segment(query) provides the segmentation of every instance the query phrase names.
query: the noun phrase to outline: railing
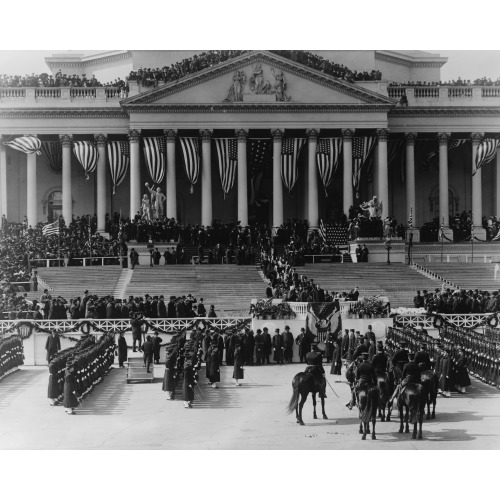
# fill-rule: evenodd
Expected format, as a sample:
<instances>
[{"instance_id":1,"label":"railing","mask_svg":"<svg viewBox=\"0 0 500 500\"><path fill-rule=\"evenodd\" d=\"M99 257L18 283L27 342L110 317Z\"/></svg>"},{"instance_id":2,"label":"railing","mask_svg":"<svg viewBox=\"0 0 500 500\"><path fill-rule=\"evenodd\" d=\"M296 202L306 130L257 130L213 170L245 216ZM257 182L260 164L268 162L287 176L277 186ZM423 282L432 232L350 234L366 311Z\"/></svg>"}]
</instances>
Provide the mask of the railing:
<instances>
[{"instance_id":1,"label":"railing","mask_svg":"<svg viewBox=\"0 0 500 500\"><path fill-rule=\"evenodd\" d=\"M0 87L0 99L6 99L17 98L15 99L21 98L25 98L26 94L26 88L20 88Z\"/></svg>"},{"instance_id":2,"label":"railing","mask_svg":"<svg viewBox=\"0 0 500 500\"><path fill-rule=\"evenodd\" d=\"M388 96L392 98L400 98L404 95L406 95L406 88L404 87L389 87L388 90Z\"/></svg>"},{"instance_id":3,"label":"railing","mask_svg":"<svg viewBox=\"0 0 500 500\"><path fill-rule=\"evenodd\" d=\"M482 87L481 89L481 93L482 97L500 97L500 86L494 87L489 86L491 87Z\"/></svg>"},{"instance_id":4,"label":"railing","mask_svg":"<svg viewBox=\"0 0 500 500\"><path fill-rule=\"evenodd\" d=\"M60 88L44 87L42 88L35 88L35 98L60 98L61 96L61 90Z\"/></svg>"},{"instance_id":5,"label":"railing","mask_svg":"<svg viewBox=\"0 0 500 500\"><path fill-rule=\"evenodd\" d=\"M472 87L467 87L450 86L452 87L448 87L448 97L453 98L472 98L473 92Z\"/></svg>"},{"instance_id":6,"label":"railing","mask_svg":"<svg viewBox=\"0 0 500 500\"><path fill-rule=\"evenodd\" d=\"M454 325L474 329L482 325L485 318L491 315L491 314L439 314L441 316ZM434 317L425 315L401 315L395 317L395 326L408 326L415 327L422 326L427 329L434 329L433 325Z\"/></svg>"},{"instance_id":7,"label":"railing","mask_svg":"<svg viewBox=\"0 0 500 500\"><path fill-rule=\"evenodd\" d=\"M74 263L75 261L82 262L81 266L70 265L69 267L82 267L91 266L120 265L120 256L94 256L92 257L71 257L69 260ZM45 258L41 259L30 259L31 264L36 263L42 263L41 265L37 264L37 267L64 267L64 258ZM123 255L121 258L125 261L127 261L127 256ZM111 259L111 262L108 261Z\"/></svg>"},{"instance_id":8,"label":"railing","mask_svg":"<svg viewBox=\"0 0 500 500\"><path fill-rule=\"evenodd\" d=\"M96 88L90 87L70 87L70 95L72 99L79 98L95 98L96 96Z\"/></svg>"},{"instance_id":9,"label":"railing","mask_svg":"<svg viewBox=\"0 0 500 500\"><path fill-rule=\"evenodd\" d=\"M117 87L0 87L0 100L7 100L11 99L33 101L59 100L82 101L117 101L128 96L126 91Z\"/></svg>"},{"instance_id":10,"label":"railing","mask_svg":"<svg viewBox=\"0 0 500 500\"><path fill-rule=\"evenodd\" d=\"M439 98L439 87L428 87L424 86L426 87L413 87L414 89L414 94L415 98Z\"/></svg>"},{"instance_id":11,"label":"railing","mask_svg":"<svg viewBox=\"0 0 500 500\"><path fill-rule=\"evenodd\" d=\"M297 317L297 319L303 319L306 317L308 309L308 302L287 302L291 309L293 310ZM341 316L345 317L348 313L352 305L357 303L355 301L339 301Z\"/></svg>"}]
</instances>

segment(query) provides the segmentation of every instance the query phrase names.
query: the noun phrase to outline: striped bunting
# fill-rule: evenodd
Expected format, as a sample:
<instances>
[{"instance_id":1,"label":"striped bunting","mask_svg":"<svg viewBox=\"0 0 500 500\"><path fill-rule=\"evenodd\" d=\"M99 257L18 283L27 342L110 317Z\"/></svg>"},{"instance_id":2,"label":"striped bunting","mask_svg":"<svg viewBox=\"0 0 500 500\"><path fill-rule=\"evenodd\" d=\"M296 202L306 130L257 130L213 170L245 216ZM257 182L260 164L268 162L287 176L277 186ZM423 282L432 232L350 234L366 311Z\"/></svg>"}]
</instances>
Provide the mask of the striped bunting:
<instances>
[{"instance_id":1,"label":"striped bunting","mask_svg":"<svg viewBox=\"0 0 500 500\"><path fill-rule=\"evenodd\" d=\"M143 137L144 145L144 153L145 159L153 184L160 184L164 178L165 174L165 157L166 145L164 137Z\"/></svg>"},{"instance_id":2,"label":"striped bunting","mask_svg":"<svg viewBox=\"0 0 500 500\"><path fill-rule=\"evenodd\" d=\"M122 183L126 176L130 162L130 145L128 141L108 141L107 147L109 164L113 186L113 194L116 194L116 187Z\"/></svg>"},{"instance_id":3,"label":"striped bunting","mask_svg":"<svg viewBox=\"0 0 500 500\"><path fill-rule=\"evenodd\" d=\"M475 164L474 169L472 175L474 176L477 171L484 165L488 163L493 160L495 156L500 143L500 139L485 139L477 148L476 153Z\"/></svg>"},{"instance_id":4,"label":"striped bunting","mask_svg":"<svg viewBox=\"0 0 500 500\"><path fill-rule=\"evenodd\" d=\"M59 226L59 220L57 220L52 223L50 223L42 227L42 232L43 236L58 235L60 231Z\"/></svg>"},{"instance_id":5,"label":"striped bunting","mask_svg":"<svg viewBox=\"0 0 500 500\"><path fill-rule=\"evenodd\" d=\"M434 159L439 157L439 147L440 146L436 147L424 157L422 165L426 168L430 166L430 165ZM457 139L453 140L448 140L448 150L454 149L468 142L468 139Z\"/></svg>"},{"instance_id":6,"label":"striped bunting","mask_svg":"<svg viewBox=\"0 0 500 500\"><path fill-rule=\"evenodd\" d=\"M327 196L327 188L331 183L334 175L338 167L338 162L342 145L342 138L329 138L327 139L319 139L317 144L316 153L316 161L320 176L322 180L325 191L325 195Z\"/></svg>"},{"instance_id":7,"label":"striped bunting","mask_svg":"<svg viewBox=\"0 0 500 500\"><path fill-rule=\"evenodd\" d=\"M361 171L368 157L372 151L376 141L376 137L372 136L365 137L354 137L352 141L353 155L353 164L352 179L353 187L356 193L356 197L359 198L359 190L361 174Z\"/></svg>"},{"instance_id":8,"label":"striped bunting","mask_svg":"<svg viewBox=\"0 0 500 500\"><path fill-rule=\"evenodd\" d=\"M269 160L271 156L271 148L272 144L270 139L249 139L247 143L248 158L248 162L250 178L250 191L249 206L260 206L270 200L262 197L261 186L265 168L269 165Z\"/></svg>"},{"instance_id":9,"label":"striped bunting","mask_svg":"<svg viewBox=\"0 0 500 500\"><path fill-rule=\"evenodd\" d=\"M323 219L320 219L319 229L319 233L324 244L326 243L327 237L326 233L326 229L323 222Z\"/></svg>"},{"instance_id":10,"label":"striped bunting","mask_svg":"<svg viewBox=\"0 0 500 500\"><path fill-rule=\"evenodd\" d=\"M93 142L89 141L74 141L73 144L73 151L77 159L84 169L86 181L89 179L89 174L95 171L97 166L97 161L99 156L98 151L96 146Z\"/></svg>"},{"instance_id":11,"label":"striped bunting","mask_svg":"<svg viewBox=\"0 0 500 500\"><path fill-rule=\"evenodd\" d=\"M295 185L298 176L297 161L301 151L305 143L305 138L284 138L282 143L281 154L281 171L283 182L286 188L291 192L291 191Z\"/></svg>"},{"instance_id":12,"label":"striped bunting","mask_svg":"<svg viewBox=\"0 0 500 500\"><path fill-rule=\"evenodd\" d=\"M198 180L200 168L200 154L199 137L180 137L179 139L183 155L187 177L191 184L190 191L191 195L193 192L193 187Z\"/></svg>"},{"instance_id":13,"label":"striped bunting","mask_svg":"<svg viewBox=\"0 0 500 500\"><path fill-rule=\"evenodd\" d=\"M41 150L44 156L48 159L50 167L54 172L60 173L62 169L62 146L61 141L43 141L41 144Z\"/></svg>"},{"instance_id":14,"label":"striped bunting","mask_svg":"<svg viewBox=\"0 0 500 500\"><path fill-rule=\"evenodd\" d=\"M11 141L3 143L4 145L23 153L30 154L34 153L38 155L42 155L41 146L41 141L36 137L28 136L30 137L19 137Z\"/></svg>"},{"instance_id":15,"label":"striped bunting","mask_svg":"<svg viewBox=\"0 0 500 500\"><path fill-rule=\"evenodd\" d=\"M226 198L227 194L231 189L233 187L236 175L236 169L238 162L238 152L237 139L214 139L216 147L219 165L219 170L223 192L224 192L224 199Z\"/></svg>"}]
</instances>

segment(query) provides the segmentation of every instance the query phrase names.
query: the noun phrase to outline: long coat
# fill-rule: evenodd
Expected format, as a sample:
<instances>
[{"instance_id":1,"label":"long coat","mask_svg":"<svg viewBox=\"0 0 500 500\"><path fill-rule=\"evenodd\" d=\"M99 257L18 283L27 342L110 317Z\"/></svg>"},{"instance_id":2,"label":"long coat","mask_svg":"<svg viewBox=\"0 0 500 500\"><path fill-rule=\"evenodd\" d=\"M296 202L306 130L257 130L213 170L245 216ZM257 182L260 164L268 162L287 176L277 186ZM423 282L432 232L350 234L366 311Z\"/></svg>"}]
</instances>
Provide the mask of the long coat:
<instances>
[{"instance_id":1,"label":"long coat","mask_svg":"<svg viewBox=\"0 0 500 500\"><path fill-rule=\"evenodd\" d=\"M47 352L46 357L46 359L49 363L51 359L61 348L60 337L56 334L54 337L51 335L47 338L45 348Z\"/></svg>"},{"instance_id":2,"label":"long coat","mask_svg":"<svg viewBox=\"0 0 500 500\"><path fill-rule=\"evenodd\" d=\"M73 367L67 367L65 371L64 380L64 408L74 408L79 406L79 402L74 392L77 386L75 372Z\"/></svg>"},{"instance_id":3,"label":"long coat","mask_svg":"<svg viewBox=\"0 0 500 500\"><path fill-rule=\"evenodd\" d=\"M284 349L284 357L287 359L291 359L293 355L293 347L294 339L293 334L289 331L285 330L282 335L283 335Z\"/></svg>"},{"instance_id":4,"label":"long coat","mask_svg":"<svg viewBox=\"0 0 500 500\"><path fill-rule=\"evenodd\" d=\"M207 355L206 368L206 375L208 379L209 379L211 383L220 382L219 354L217 346L211 345L209 348Z\"/></svg>"},{"instance_id":5,"label":"long coat","mask_svg":"<svg viewBox=\"0 0 500 500\"><path fill-rule=\"evenodd\" d=\"M242 352L241 346L237 345L234 352L234 363L233 378L238 380L239 379L243 379L244 377L244 368L243 370L244 361L243 350Z\"/></svg>"},{"instance_id":6,"label":"long coat","mask_svg":"<svg viewBox=\"0 0 500 500\"><path fill-rule=\"evenodd\" d=\"M175 388L177 380L176 364L177 360L177 351L175 350L166 356L165 366L165 371L163 380L162 389L164 391L170 392L175 391Z\"/></svg>"},{"instance_id":7,"label":"long coat","mask_svg":"<svg viewBox=\"0 0 500 500\"><path fill-rule=\"evenodd\" d=\"M439 384L439 388L443 391L449 391L450 383L449 378L451 374L451 359L447 356L441 359L440 377Z\"/></svg>"},{"instance_id":8,"label":"long coat","mask_svg":"<svg viewBox=\"0 0 500 500\"><path fill-rule=\"evenodd\" d=\"M118 355L118 360L120 364L127 360L127 350L128 348L126 340L124 336L119 336L118 341L117 347Z\"/></svg>"},{"instance_id":9,"label":"long coat","mask_svg":"<svg viewBox=\"0 0 500 500\"><path fill-rule=\"evenodd\" d=\"M342 363L341 358L341 349L337 347L333 350L331 367L330 374L339 375L341 375L341 367Z\"/></svg>"},{"instance_id":10,"label":"long coat","mask_svg":"<svg viewBox=\"0 0 500 500\"><path fill-rule=\"evenodd\" d=\"M283 337L280 333L278 333L273 336L272 340L274 351L273 360L279 363L283 363L284 350L284 346Z\"/></svg>"},{"instance_id":11,"label":"long coat","mask_svg":"<svg viewBox=\"0 0 500 500\"><path fill-rule=\"evenodd\" d=\"M48 387L48 398L52 399L56 399L59 397L60 393L58 379L58 363L49 363L49 374L50 372Z\"/></svg>"},{"instance_id":12,"label":"long coat","mask_svg":"<svg viewBox=\"0 0 500 500\"><path fill-rule=\"evenodd\" d=\"M467 360L464 355L460 355L455 363L455 383L462 387L467 387L471 385L471 382L467 370Z\"/></svg>"},{"instance_id":13,"label":"long coat","mask_svg":"<svg viewBox=\"0 0 500 500\"><path fill-rule=\"evenodd\" d=\"M194 401L195 374L196 370L191 363L184 366L183 375L182 397L184 401Z\"/></svg>"}]
</instances>

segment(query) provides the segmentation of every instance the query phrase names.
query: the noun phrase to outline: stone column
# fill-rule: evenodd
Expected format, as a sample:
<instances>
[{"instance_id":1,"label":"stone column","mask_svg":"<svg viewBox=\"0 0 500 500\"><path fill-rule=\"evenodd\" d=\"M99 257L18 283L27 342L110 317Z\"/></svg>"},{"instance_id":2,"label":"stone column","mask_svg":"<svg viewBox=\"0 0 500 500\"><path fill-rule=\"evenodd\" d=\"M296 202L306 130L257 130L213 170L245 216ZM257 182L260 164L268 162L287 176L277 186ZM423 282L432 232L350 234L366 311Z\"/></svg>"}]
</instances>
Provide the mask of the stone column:
<instances>
[{"instance_id":1,"label":"stone column","mask_svg":"<svg viewBox=\"0 0 500 500\"><path fill-rule=\"evenodd\" d=\"M483 240L486 238L486 231L482 226L482 169L479 169L472 178L472 209L474 232L474 236ZM481 142L484 134L475 133L471 133L472 147L472 172L474 169L477 149Z\"/></svg>"},{"instance_id":2,"label":"stone column","mask_svg":"<svg viewBox=\"0 0 500 500\"><path fill-rule=\"evenodd\" d=\"M496 195L495 199L495 211L494 215L498 217L500 214L500 149L497 149L496 154L496 167L495 190Z\"/></svg>"},{"instance_id":3,"label":"stone column","mask_svg":"<svg viewBox=\"0 0 500 500\"><path fill-rule=\"evenodd\" d=\"M7 207L7 177L6 172L7 162L6 151L6 147L1 144L2 136L0 136L0 220L3 214L8 218Z\"/></svg>"},{"instance_id":4,"label":"stone column","mask_svg":"<svg viewBox=\"0 0 500 500\"><path fill-rule=\"evenodd\" d=\"M308 198L307 196L308 204L308 212L309 228L311 232L319 227L318 189L318 177L316 163L316 152L319 133L319 129L306 129L306 135L308 139Z\"/></svg>"},{"instance_id":5,"label":"stone column","mask_svg":"<svg viewBox=\"0 0 500 500\"><path fill-rule=\"evenodd\" d=\"M343 141L343 210L348 218L349 213L349 209L353 204L353 192L352 171L353 167L352 152L352 138L354 133L354 129L342 129Z\"/></svg>"},{"instance_id":6,"label":"stone column","mask_svg":"<svg viewBox=\"0 0 500 500\"><path fill-rule=\"evenodd\" d=\"M382 204L382 218L392 215L389 203L389 190L387 149L388 129L377 129L378 147L378 189L379 191L377 195L379 200Z\"/></svg>"},{"instance_id":7,"label":"stone column","mask_svg":"<svg viewBox=\"0 0 500 500\"><path fill-rule=\"evenodd\" d=\"M129 130L130 152L130 219L133 220L136 213L140 210L141 204L141 200L140 169L139 143L141 130Z\"/></svg>"},{"instance_id":8,"label":"stone column","mask_svg":"<svg viewBox=\"0 0 500 500\"><path fill-rule=\"evenodd\" d=\"M449 226L449 195L448 188L449 190L448 181L448 141L450 134L448 133L438 133L439 149L439 222L441 226L444 217L444 234L447 238L452 239L453 233Z\"/></svg>"},{"instance_id":9,"label":"stone column","mask_svg":"<svg viewBox=\"0 0 500 500\"><path fill-rule=\"evenodd\" d=\"M38 221L37 212L37 173L36 166L37 154L27 154L27 214L28 226L35 227Z\"/></svg>"},{"instance_id":10,"label":"stone column","mask_svg":"<svg viewBox=\"0 0 500 500\"><path fill-rule=\"evenodd\" d=\"M200 132L202 140L202 160L201 181L202 185L201 200L201 208L202 212L201 217L201 224L204 226L211 226L213 219L212 212L213 208L212 197L212 187L211 164L211 141L213 130L203 129Z\"/></svg>"},{"instance_id":11,"label":"stone column","mask_svg":"<svg viewBox=\"0 0 500 500\"><path fill-rule=\"evenodd\" d=\"M107 138L105 134L96 134L95 136L99 157L97 167L97 231L101 232L105 232L105 219L107 203L107 182L106 159L106 148Z\"/></svg>"},{"instance_id":12,"label":"stone column","mask_svg":"<svg viewBox=\"0 0 500 500\"><path fill-rule=\"evenodd\" d=\"M282 140L284 133L284 129L272 129L271 132L273 139L273 224L272 222L274 231L283 224L283 187L281 175L281 156Z\"/></svg>"},{"instance_id":13,"label":"stone column","mask_svg":"<svg viewBox=\"0 0 500 500\"><path fill-rule=\"evenodd\" d=\"M247 158L247 147L248 129L237 129L236 134L238 142L238 171L237 175L238 191L238 212L237 217L242 227L248 226L248 203Z\"/></svg>"},{"instance_id":14,"label":"stone column","mask_svg":"<svg viewBox=\"0 0 500 500\"><path fill-rule=\"evenodd\" d=\"M377 142L374 147L373 156L373 167L372 178L373 192L372 196L379 196L379 180L378 176L379 168L379 147Z\"/></svg>"},{"instance_id":15,"label":"stone column","mask_svg":"<svg viewBox=\"0 0 500 500\"><path fill-rule=\"evenodd\" d=\"M408 228L407 233L407 239L409 233L413 233L413 242L419 242L420 233L418 228L418 224L416 204L415 165L415 142L417 134L415 133L405 133L406 159L406 170L405 174L406 190L406 224ZM412 226L411 229L408 223L411 214L412 218Z\"/></svg>"},{"instance_id":16,"label":"stone column","mask_svg":"<svg viewBox=\"0 0 500 500\"><path fill-rule=\"evenodd\" d=\"M166 217L177 219L176 185L176 165L175 161L176 157L176 146L177 130L172 129L164 131L166 138Z\"/></svg>"},{"instance_id":17,"label":"stone column","mask_svg":"<svg viewBox=\"0 0 500 500\"><path fill-rule=\"evenodd\" d=\"M73 144L72 135L64 134L60 136L62 146L62 213L66 226L70 225L72 221L72 146Z\"/></svg>"}]
</instances>

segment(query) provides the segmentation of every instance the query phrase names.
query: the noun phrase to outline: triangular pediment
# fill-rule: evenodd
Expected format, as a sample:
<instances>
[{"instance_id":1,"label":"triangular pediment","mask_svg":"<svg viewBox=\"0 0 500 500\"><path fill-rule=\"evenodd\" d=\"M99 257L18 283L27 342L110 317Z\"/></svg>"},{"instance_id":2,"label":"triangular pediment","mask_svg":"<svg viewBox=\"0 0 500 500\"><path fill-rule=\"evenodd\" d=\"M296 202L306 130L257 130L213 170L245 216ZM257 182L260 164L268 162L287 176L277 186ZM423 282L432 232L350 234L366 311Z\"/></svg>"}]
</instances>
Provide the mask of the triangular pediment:
<instances>
[{"instance_id":1,"label":"triangular pediment","mask_svg":"<svg viewBox=\"0 0 500 500\"><path fill-rule=\"evenodd\" d=\"M172 106L249 105L304 105L372 106L389 107L394 105L395 100L356 85L320 72L272 53L264 51L249 52L230 60L187 76L179 80L126 99L121 104L126 108L149 107L168 108Z\"/></svg>"}]
</instances>

